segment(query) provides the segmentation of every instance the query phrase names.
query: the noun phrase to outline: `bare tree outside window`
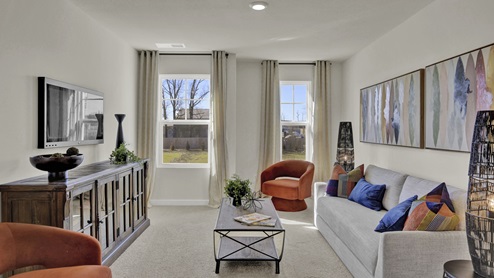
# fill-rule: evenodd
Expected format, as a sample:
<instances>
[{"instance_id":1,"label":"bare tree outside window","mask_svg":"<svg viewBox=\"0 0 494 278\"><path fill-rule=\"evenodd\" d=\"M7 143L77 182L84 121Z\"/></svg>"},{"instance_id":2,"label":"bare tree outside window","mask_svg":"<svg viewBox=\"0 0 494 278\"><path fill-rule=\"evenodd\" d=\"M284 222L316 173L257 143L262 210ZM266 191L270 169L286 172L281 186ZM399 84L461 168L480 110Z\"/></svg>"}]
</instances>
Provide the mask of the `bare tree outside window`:
<instances>
[{"instance_id":1,"label":"bare tree outside window","mask_svg":"<svg viewBox=\"0 0 494 278\"><path fill-rule=\"evenodd\" d=\"M309 91L309 82L298 82L282 81L280 88L280 113L282 133L282 160L293 159L306 160L307 137L306 134L308 124L307 119L307 108L308 110L307 98Z\"/></svg>"},{"instance_id":2,"label":"bare tree outside window","mask_svg":"<svg viewBox=\"0 0 494 278\"><path fill-rule=\"evenodd\" d=\"M210 83L209 79L194 78L186 79L176 78L178 79L161 79L163 134L163 152L162 163L208 163L209 122L210 116Z\"/></svg>"}]
</instances>

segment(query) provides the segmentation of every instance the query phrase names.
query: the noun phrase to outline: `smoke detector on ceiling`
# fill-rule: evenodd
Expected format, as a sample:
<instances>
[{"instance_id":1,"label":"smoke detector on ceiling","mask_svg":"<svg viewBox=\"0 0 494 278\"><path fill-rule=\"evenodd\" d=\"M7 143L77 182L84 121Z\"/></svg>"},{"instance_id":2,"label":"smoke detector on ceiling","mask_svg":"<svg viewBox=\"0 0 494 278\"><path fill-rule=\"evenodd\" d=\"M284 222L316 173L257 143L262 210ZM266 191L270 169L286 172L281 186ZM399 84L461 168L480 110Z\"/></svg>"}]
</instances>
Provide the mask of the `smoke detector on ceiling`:
<instances>
[{"instance_id":1,"label":"smoke detector on ceiling","mask_svg":"<svg viewBox=\"0 0 494 278\"><path fill-rule=\"evenodd\" d=\"M156 45L158 48L159 49L170 49L185 48L185 44L181 43L156 43Z\"/></svg>"}]
</instances>

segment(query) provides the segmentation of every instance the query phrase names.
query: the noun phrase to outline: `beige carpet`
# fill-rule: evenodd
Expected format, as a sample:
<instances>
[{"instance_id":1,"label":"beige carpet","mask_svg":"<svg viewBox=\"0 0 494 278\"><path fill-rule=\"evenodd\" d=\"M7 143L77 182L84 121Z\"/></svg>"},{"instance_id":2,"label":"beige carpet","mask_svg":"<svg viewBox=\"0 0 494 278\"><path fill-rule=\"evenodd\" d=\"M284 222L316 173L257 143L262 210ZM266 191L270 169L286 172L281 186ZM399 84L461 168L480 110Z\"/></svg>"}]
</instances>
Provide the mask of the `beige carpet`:
<instances>
[{"instance_id":1,"label":"beige carpet","mask_svg":"<svg viewBox=\"0 0 494 278\"><path fill-rule=\"evenodd\" d=\"M213 247L213 231L218 213L218 209L201 206L176 206L154 207L149 210L149 217L151 221L151 226L121 255L111 267L114 277L230 277L247 277L251 278L270 277L352 277L348 271L328 244L312 224L313 220L312 202L308 200L309 208L302 212L278 212L286 232L286 238L284 254L280 266L280 275L275 275L275 262L221 262L219 274L215 274L215 263Z\"/></svg>"}]
</instances>

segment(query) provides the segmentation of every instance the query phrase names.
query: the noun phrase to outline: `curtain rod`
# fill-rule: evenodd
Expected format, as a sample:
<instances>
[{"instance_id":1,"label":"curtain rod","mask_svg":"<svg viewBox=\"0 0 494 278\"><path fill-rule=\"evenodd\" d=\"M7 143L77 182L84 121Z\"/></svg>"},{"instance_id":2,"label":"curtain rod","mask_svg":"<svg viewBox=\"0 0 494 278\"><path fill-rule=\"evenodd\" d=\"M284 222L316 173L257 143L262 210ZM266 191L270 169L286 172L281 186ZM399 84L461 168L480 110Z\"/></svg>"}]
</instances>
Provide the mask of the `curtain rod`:
<instances>
[{"instance_id":1,"label":"curtain rod","mask_svg":"<svg viewBox=\"0 0 494 278\"><path fill-rule=\"evenodd\" d=\"M186 56L212 56L212 53L159 53L159 55L169 55ZM228 58L229 54L230 53L226 53L226 57Z\"/></svg>"},{"instance_id":2,"label":"curtain rod","mask_svg":"<svg viewBox=\"0 0 494 278\"><path fill-rule=\"evenodd\" d=\"M209 53L161 53L160 51L159 55L183 55L200 56L210 56L213 54Z\"/></svg>"},{"instance_id":3,"label":"curtain rod","mask_svg":"<svg viewBox=\"0 0 494 278\"><path fill-rule=\"evenodd\" d=\"M303 63L285 63L281 62L281 63L278 64L281 65L311 65L315 66L316 64L315 62L309 63L311 62ZM332 63L329 64L332 65Z\"/></svg>"},{"instance_id":4,"label":"curtain rod","mask_svg":"<svg viewBox=\"0 0 494 278\"><path fill-rule=\"evenodd\" d=\"M317 64L315 63L311 62L313 63L279 63L279 65L311 65L315 66Z\"/></svg>"}]
</instances>

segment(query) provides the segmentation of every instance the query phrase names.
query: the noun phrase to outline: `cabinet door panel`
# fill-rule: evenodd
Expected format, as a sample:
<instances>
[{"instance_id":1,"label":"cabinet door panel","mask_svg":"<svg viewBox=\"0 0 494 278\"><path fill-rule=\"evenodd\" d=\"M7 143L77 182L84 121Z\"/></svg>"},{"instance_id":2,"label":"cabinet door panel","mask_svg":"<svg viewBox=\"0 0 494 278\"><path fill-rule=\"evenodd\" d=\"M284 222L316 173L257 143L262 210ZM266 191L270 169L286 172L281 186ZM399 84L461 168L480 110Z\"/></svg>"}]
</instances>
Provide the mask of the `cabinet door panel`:
<instances>
[{"instance_id":1,"label":"cabinet door panel","mask_svg":"<svg viewBox=\"0 0 494 278\"><path fill-rule=\"evenodd\" d=\"M70 230L71 230L87 234L92 236L96 236L94 225L95 217L94 207L95 201L95 197L93 184L89 184L73 192L71 201L71 207L70 214L71 212L70 223Z\"/></svg>"},{"instance_id":2,"label":"cabinet door panel","mask_svg":"<svg viewBox=\"0 0 494 278\"><path fill-rule=\"evenodd\" d=\"M132 172L131 170L124 172L119 174L118 185L119 191L118 195L119 201L119 236L126 236L132 232L132 224L133 220L132 207Z\"/></svg>"},{"instance_id":3,"label":"cabinet door panel","mask_svg":"<svg viewBox=\"0 0 494 278\"><path fill-rule=\"evenodd\" d=\"M98 201L97 206L99 223L98 224L98 238L100 242L102 250L102 254L104 255L110 251L111 247L115 244L116 240L116 193L117 183L115 176L111 176L104 179L98 180Z\"/></svg>"},{"instance_id":4,"label":"cabinet door panel","mask_svg":"<svg viewBox=\"0 0 494 278\"><path fill-rule=\"evenodd\" d=\"M146 213L145 198L145 190L146 186L145 184L146 180L145 178L144 167L134 167L134 174L133 187L134 199L133 197L134 202L133 207L134 205L134 227L138 225L145 220Z\"/></svg>"}]
</instances>

